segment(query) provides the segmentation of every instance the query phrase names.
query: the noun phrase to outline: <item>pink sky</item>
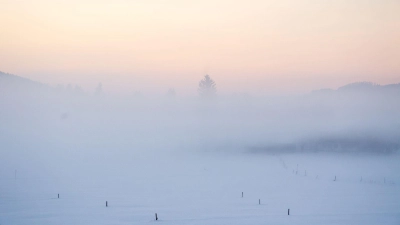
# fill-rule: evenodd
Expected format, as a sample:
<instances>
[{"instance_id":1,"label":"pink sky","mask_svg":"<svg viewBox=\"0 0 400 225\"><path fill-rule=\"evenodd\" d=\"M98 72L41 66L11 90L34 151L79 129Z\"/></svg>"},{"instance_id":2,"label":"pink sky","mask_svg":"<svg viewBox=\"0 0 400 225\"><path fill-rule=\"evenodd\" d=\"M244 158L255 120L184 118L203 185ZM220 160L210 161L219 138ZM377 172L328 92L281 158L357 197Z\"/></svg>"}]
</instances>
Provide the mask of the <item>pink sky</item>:
<instances>
[{"instance_id":1,"label":"pink sky","mask_svg":"<svg viewBox=\"0 0 400 225\"><path fill-rule=\"evenodd\" d=\"M207 73L217 82L218 90L222 93L242 92L255 93L288 92L304 92L321 88L334 88L351 82L368 81L383 84L400 82L400 1L395 0L371 1L358 0L348 1L303 0L295 1L284 0L280 1L255 0L239 1L218 0L188 1L178 0L164 1L160 0L134 1L121 0L111 1L78 0L66 1L58 0L48 1L0 0L0 26L2 30L0 37L0 70L53 85L71 83L81 85L90 92L100 81L107 91L127 93L134 91L163 93L170 88L175 88L178 93L194 94L199 80Z\"/></svg>"}]
</instances>

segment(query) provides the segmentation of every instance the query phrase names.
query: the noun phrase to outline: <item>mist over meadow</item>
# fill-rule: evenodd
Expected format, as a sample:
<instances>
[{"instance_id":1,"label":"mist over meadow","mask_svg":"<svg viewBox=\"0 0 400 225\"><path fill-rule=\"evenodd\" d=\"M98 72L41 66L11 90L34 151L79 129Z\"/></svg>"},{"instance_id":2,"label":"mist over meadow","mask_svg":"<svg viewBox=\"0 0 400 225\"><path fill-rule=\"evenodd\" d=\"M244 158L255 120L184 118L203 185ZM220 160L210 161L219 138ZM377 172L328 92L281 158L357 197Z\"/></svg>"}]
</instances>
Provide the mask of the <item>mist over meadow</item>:
<instances>
[{"instance_id":1,"label":"mist over meadow","mask_svg":"<svg viewBox=\"0 0 400 225\"><path fill-rule=\"evenodd\" d=\"M341 152L368 152L385 153L396 152L400 146L400 101L400 88L398 84L382 86L364 82L347 85L335 90L325 89L297 95L253 96L245 94L218 95L218 84L214 83L216 88L216 92L209 96L202 95L199 84L193 84L193 89L199 89L199 96L181 96L173 89L166 88L165 95L159 96L148 96L140 93L124 96L115 96L102 90L106 84L101 84L94 90L86 91L79 87L71 85L54 87L12 75L2 73L1 78L1 141L5 149L26 149L46 148L52 151L69 151L91 149L102 151L129 151L134 152L182 150L187 151L237 151L260 152L311 152L318 151Z\"/></svg>"},{"instance_id":2,"label":"mist over meadow","mask_svg":"<svg viewBox=\"0 0 400 225\"><path fill-rule=\"evenodd\" d=\"M398 84L384 86L363 82L346 85L336 90L324 89L296 95L253 96L248 94L219 95L217 83L208 74L192 85L199 93L195 96L182 96L174 89L166 88L165 95L151 96L137 92L130 95L117 96L104 90L107 84L100 84L93 90L84 90L77 85L52 86L6 73L0 73L0 200L0 224L7 224L126 224L159 221L169 224L260 224L270 223L291 224L375 224L382 221L386 224L397 224L399 220L398 210L400 206L398 200L400 128L400 88Z\"/></svg>"}]
</instances>

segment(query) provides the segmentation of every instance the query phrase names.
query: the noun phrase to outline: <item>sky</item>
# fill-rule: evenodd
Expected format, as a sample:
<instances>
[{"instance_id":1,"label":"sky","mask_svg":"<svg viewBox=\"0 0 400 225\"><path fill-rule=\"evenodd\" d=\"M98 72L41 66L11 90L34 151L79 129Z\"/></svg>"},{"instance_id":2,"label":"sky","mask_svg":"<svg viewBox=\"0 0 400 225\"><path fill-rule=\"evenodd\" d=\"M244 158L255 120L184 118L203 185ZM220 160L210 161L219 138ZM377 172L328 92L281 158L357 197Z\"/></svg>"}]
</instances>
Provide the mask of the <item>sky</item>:
<instances>
[{"instance_id":1,"label":"sky","mask_svg":"<svg viewBox=\"0 0 400 225\"><path fill-rule=\"evenodd\" d=\"M117 0L111 1L95 0L48 0L0 0L0 71L11 73L52 85L73 83L91 92L101 81L106 92L127 93L138 91L145 93L164 93L170 88L174 88L178 94L195 94L199 80L207 73L216 81L219 93L290 93L305 92L322 88L336 88L351 82L366 81L383 84L400 82L400 0L339 0L335 1L321 0L276 1L260 0L237 1L231 0L209 0L195 1L173 0Z\"/></svg>"}]
</instances>

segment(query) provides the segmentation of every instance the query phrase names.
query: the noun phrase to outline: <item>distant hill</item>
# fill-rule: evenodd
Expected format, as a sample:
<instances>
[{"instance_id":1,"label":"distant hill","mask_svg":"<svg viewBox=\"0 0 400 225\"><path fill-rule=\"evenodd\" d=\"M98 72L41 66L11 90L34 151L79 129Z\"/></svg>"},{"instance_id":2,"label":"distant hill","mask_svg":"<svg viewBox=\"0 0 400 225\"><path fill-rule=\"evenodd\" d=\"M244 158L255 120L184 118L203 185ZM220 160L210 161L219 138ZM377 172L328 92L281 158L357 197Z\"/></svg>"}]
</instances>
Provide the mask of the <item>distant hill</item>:
<instances>
[{"instance_id":1,"label":"distant hill","mask_svg":"<svg viewBox=\"0 0 400 225\"><path fill-rule=\"evenodd\" d=\"M12 91L25 91L36 90L47 89L51 88L49 86L36 81L33 81L29 79L15 75L7 73L1 72L0 70L0 91L6 90L7 92Z\"/></svg>"},{"instance_id":2,"label":"distant hill","mask_svg":"<svg viewBox=\"0 0 400 225\"><path fill-rule=\"evenodd\" d=\"M395 90L399 90L400 92L400 83L396 84L381 85L368 82L359 82L355 83L352 83L338 88L338 91L382 91Z\"/></svg>"},{"instance_id":3,"label":"distant hill","mask_svg":"<svg viewBox=\"0 0 400 225\"><path fill-rule=\"evenodd\" d=\"M371 92L369 93L378 92L394 91L400 93L400 83L395 84L381 85L369 82L354 82L356 83L351 83L338 88L337 90L331 89L321 89L312 91L313 94L325 94L339 92Z\"/></svg>"},{"instance_id":4,"label":"distant hill","mask_svg":"<svg viewBox=\"0 0 400 225\"><path fill-rule=\"evenodd\" d=\"M19 76L7 73L1 72L0 70L0 92L3 96L6 95L8 96L13 95L35 95L42 94L42 96L60 94L64 92L66 94L78 96L84 95L84 91L81 87L77 85L73 86L69 83L64 89L64 85L59 85L55 87L35 81Z\"/></svg>"},{"instance_id":5,"label":"distant hill","mask_svg":"<svg viewBox=\"0 0 400 225\"><path fill-rule=\"evenodd\" d=\"M351 83L344 86L338 88L338 91L369 91L378 89L381 87L380 85L369 82L357 82L355 83Z\"/></svg>"},{"instance_id":6,"label":"distant hill","mask_svg":"<svg viewBox=\"0 0 400 225\"><path fill-rule=\"evenodd\" d=\"M15 83L33 85L43 85L42 83L35 81L33 81L29 79L19 76L7 73L0 71L0 79L2 82L6 82Z\"/></svg>"}]
</instances>

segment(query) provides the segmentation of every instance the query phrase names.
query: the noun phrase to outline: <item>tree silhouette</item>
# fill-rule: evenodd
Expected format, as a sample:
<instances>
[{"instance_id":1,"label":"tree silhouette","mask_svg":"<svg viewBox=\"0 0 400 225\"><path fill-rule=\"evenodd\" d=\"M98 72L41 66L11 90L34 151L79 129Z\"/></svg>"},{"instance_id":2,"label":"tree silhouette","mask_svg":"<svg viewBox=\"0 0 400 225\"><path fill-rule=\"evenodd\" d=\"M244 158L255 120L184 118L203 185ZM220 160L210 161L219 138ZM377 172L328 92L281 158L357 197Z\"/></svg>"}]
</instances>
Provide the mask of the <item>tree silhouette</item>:
<instances>
[{"instance_id":1,"label":"tree silhouette","mask_svg":"<svg viewBox=\"0 0 400 225\"><path fill-rule=\"evenodd\" d=\"M176 95L176 93L174 89L172 88L171 88L167 91L166 96L170 98L174 98Z\"/></svg>"},{"instance_id":2,"label":"tree silhouette","mask_svg":"<svg viewBox=\"0 0 400 225\"><path fill-rule=\"evenodd\" d=\"M95 90L95 96L103 96L103 94L102 83L99 83Z\"/></svg>"},{"instance_id":3,"label":"tree silhouette","mask_svg":"<svg viewBox=\"0 0 400 225\"><path fill-rule=\"evenodd\" d=\"M216 95L216 86L215 82L211 79L209 75L205 75L203 79L199 82L199 86L198 91L200 96L203 97L208 98L217 96Z\"/></svg>"}]
</instances>

